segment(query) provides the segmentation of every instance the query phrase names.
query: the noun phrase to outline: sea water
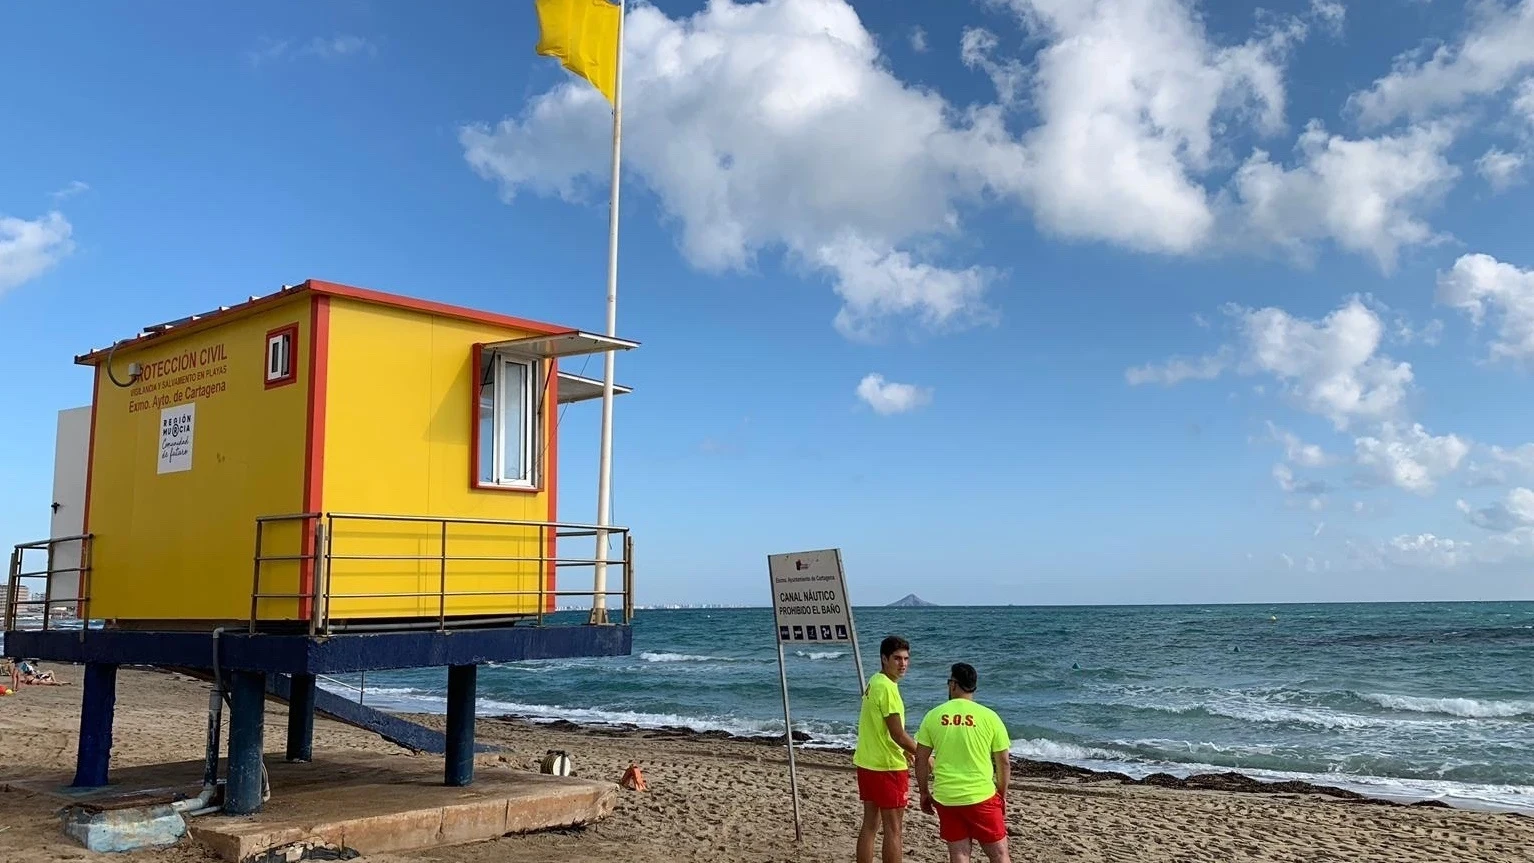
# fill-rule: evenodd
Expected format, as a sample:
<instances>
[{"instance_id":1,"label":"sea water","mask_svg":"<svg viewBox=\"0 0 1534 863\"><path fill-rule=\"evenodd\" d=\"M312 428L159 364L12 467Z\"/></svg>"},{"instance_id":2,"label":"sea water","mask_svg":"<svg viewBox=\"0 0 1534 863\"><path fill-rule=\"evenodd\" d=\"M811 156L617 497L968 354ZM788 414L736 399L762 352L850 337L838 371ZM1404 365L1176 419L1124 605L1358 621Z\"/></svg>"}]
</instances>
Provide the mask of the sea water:
<instances>
[{"instance_id":1,"label":"sea water","mask_svg":"<svg viewBox=\"0 0 1534 863\"><path fill-rule=\"evenodd\" d=\"M913 732L923 713L944 699L948 664L964 660L979 669L979 699L1000 711L1020 756L1142 776L1232 770L1261 779L1301 779L1400 800L1436 799L1458 806L1534 812L1534 603L1115 607L872 608L855 610L865 672L879 670L879 639L892 632L910 640L913 661L901 687ZM782 706L771 612L767 609L639 611L631 657L494 664L479 672L480 713L597 725L680 726L746 735L783 733ZM854 743L859 689L851 650L844 646L808 645L789 648L787 666L795 725L824 747ZM439 670L368 674L365 700L376 707L415 712L441 711L446 674Z\"/></svg>"}]
</instances>

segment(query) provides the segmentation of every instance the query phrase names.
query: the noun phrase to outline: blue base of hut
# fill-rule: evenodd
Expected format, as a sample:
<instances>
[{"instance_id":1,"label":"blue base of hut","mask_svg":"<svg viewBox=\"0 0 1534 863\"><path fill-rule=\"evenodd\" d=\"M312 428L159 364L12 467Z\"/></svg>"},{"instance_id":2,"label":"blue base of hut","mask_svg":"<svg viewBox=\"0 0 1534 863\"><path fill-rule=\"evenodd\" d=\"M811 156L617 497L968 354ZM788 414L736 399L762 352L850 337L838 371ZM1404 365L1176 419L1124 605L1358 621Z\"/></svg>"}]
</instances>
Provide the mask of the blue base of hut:
<instances>
[{"instance_id":1,"label":"blue base of hut","mask_svg":"<svg viewBox=\"0 0 1534 863\"><path fill-rule=\"evenodd\" d=\"M345 634L326 636L229 631L195 632L109 629L67 630L21 630L5 632L4 655L85 665L75 783L79 788L107 785L118 667L123 665L202 670L216 674L229 698L230 720L224 811L233 814L251 814L261 809L263 717L271 674L289 677L288 759L306 762L311 751L316 675L428 667L448 667L444 784L461 787L473 782L474 730L477 666L481 663L629 655L632 650L632 628L625 625L572 625Z\"/></svg>"}]
</instances>

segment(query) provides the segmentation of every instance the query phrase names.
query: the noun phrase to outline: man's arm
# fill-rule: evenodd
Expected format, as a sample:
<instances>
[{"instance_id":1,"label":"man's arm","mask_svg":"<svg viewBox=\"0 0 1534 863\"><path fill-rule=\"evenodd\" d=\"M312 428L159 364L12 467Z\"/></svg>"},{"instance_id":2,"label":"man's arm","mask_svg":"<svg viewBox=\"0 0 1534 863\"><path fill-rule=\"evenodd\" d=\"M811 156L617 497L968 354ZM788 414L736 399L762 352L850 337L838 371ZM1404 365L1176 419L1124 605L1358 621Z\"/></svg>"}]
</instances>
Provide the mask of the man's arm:
<instances>
[{"instance_id":1,"label":"man's arm","mask_svg":"<svg viewBox=\"0 0 1534 863\"><path fill-rule=\"evenodd\" d=\"M919 799L922 811L929 813L933 812L930 790L931 766L931 748L924 744L919 744L916 751L916 758L915 773L917 782Z\"/></svg>"},{"instance_id":2,"label":"man's arm","mask_svg":"<svg viewBox=\"0 0 1534 863\"><path fill-rule=\"evenodd\" d=\"M1004 800L1010 780L1011 767L1010 756L1011 740L1003 722L997 717L995 723L991 748L993 753L993 773L997 790Z\"/></svg>"},{"instance_id":3,"label":"man's arm","mask_svg":"<svg viewBox=\"0 0 1534 863\"><path fill-rule=\"evenodd\" d=\"M917 745L915 741L906 730L900 714L892 713L885 716L885 724L892 740L910 755L914 755L917 751Z\"/></svg>"}]
</instances>

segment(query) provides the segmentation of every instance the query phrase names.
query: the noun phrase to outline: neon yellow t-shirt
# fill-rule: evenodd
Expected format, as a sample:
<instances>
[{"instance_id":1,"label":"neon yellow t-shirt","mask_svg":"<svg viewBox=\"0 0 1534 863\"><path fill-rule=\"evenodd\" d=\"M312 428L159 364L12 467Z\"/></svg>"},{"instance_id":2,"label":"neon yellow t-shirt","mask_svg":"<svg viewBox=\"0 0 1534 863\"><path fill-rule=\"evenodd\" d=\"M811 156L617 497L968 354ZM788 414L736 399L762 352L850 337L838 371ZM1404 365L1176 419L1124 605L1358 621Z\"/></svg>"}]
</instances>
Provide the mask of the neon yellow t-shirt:
<instances>
[{"instance_id":1,"label":"neon yellow t-shirt","mask_svg":"<svg viewBox=\"0 0 1534 863\"><path fill-rule=\"evenodd\" d=\"M881 671L872 676L861 706L857 740L853 761L856 766L875 771L901 771L909 769L905 751L892 739L884 719L893 714L899 715L904 724L905 708L896 683Z\"/></svg>"},{"instance_id":2,"label":"neon yellow t-shirt","mask_svg":"<svg viewBox=\"0 0 1534 863\"><path fill-rule=\"evenodd\" d=\"M932 797L944 806L966 806L985 801L996 794L993 754L1010 749L1010 739L1001 718L991 709L968 699L952 699L928 712L923 719L915 738L918 744L932 749L934 769L931 791Z\"/></svg>"}]
</instances>

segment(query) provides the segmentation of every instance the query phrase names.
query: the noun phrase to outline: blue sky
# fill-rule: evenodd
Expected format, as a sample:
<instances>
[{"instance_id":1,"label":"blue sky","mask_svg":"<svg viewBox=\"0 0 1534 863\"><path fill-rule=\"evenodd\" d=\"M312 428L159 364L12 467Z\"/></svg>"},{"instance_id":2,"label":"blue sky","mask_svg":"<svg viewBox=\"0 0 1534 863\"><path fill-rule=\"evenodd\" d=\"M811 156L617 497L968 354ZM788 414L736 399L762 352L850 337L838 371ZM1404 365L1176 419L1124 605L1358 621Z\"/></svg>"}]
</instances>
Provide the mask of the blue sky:
<instances>
[{"instance_id":1,"label":"blue sky","mask_svg":"<svg viewBox=\"0 0 1534 863\"><path fill-rule=\"evenodd\" d=\"M1280 0L1257 7L1164 0L983 0L928 5L868 0L645 3L629 11L619 332L644 344L618 360L618 379L637 388L616 405L614 518L635 528L644 602L765 602L765 554L842 546L857 600L882 603L913 591L944 602L1159 602L1534 598L1534 411L1526 360L1534 356L1534 2ZM12 83L0 108L0 352L10 424L1 461L0 542L46 535L55 410L89 402L89 374L70 357L148 325L314 277L598 329L603 323L609 114L593 90L535 53L532 3L463 3L449 15L421 4L361 1L238 8L9 5L0 15L0 74ZM594 518L598 407L570 407L560 453L562 518Z\"/></svg>"}]
</instances>

